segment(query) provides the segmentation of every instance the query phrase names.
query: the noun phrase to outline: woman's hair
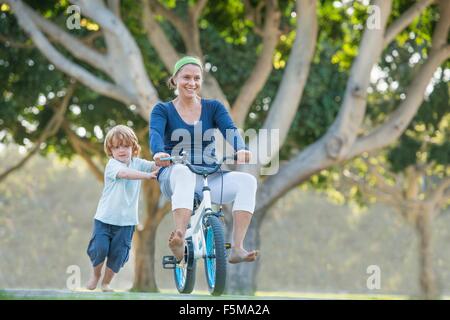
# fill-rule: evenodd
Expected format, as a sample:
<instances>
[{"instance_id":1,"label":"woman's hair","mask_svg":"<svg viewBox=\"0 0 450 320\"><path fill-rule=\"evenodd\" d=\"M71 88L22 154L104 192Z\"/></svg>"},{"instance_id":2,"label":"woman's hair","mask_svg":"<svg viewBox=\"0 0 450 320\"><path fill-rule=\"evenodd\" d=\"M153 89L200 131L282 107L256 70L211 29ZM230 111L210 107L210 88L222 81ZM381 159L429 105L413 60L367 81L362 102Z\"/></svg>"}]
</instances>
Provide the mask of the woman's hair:
<instances>
[{"instance_id":1,"label":"woman's hair","mask_svg":"<svg viewBox=\"0 0 450 320\"><path fill-rule=\"evenodd\" d=\"M137 136L131 128L127 126L123 125L118 125L110 129L107 134L105 138L104 145L104 150L106 154L110 157L112 156L111 148L122 145L127 146L132 146L132 156L138 156L140 152L141 148L138 142Z\"/></svg>"},{"instance_id":2,"label":"woman's hair","mask_svg":"<svg viewBox=\"0 0 450 320\"><path fill-rule=\"evenodd\" d=\"M174 81L174 77L176 76L171 76L167 81L167 85L169 89L174 90L176 89L176 83Z\"/></svg>"},{"instance_id":3,"label":"woman's hair","mask_svg":"<svg viewBox=\"0 0 450 320\"><path fill-rule=\"evenodd\" d=\"M203 73L203 67L201 61L198 57L192 56L185 56L177 61L174 66L174 70L172 75L167 81L167 85L171 90L176 89L176 84L174 80L174 79L179 72L185 65L190 64L199 66Z\"/></svg>"}]
</instances>

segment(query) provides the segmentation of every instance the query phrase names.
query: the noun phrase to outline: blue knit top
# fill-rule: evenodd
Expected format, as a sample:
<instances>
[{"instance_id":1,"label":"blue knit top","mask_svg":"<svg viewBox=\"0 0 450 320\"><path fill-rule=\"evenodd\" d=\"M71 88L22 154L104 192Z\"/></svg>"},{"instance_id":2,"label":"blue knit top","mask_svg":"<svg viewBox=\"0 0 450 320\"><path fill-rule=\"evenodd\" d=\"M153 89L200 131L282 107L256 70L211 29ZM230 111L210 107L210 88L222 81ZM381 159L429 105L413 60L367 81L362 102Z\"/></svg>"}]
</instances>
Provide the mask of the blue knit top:
<instances>
[{"instance_id":1,"label":"blue knit top","mask_svg":"<svg viewBox=\"0 0 450 320\"><path fill-rule=\"evenodd\" d=\"M216 161L214 131L217 128L236 151L246 148L243 140L224 105L217 100L201 98L201 114L199 120L194 124L188 124L181 118L172 101L166 102L160 102L155 105L151 113L149 137L151 151L155 154L159 152L164 152L173 155L177 155L182 151L187 151L192 164L207 166L211 166Z\"/></svg>"}]
</instances>

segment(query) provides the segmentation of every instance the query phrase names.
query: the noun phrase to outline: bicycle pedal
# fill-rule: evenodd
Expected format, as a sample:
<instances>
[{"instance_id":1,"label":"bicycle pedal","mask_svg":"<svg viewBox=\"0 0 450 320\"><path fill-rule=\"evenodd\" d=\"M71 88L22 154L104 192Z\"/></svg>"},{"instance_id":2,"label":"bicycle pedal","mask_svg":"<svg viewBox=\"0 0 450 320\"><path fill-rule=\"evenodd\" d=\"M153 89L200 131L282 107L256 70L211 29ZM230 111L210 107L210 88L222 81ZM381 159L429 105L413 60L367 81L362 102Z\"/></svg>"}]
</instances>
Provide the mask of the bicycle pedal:
<instances>
[{"instance_id":1,"label":"bicycle pedal","mask_svg":"<svg viewBox=\"0 0 450 320\"><path fill-rule=\"evenodd\" d=\"M177 261L175 257L176 256L163 256L162 264L164 269L175 269L176 265L177 265Z\"/></svg>"}]
</instances>

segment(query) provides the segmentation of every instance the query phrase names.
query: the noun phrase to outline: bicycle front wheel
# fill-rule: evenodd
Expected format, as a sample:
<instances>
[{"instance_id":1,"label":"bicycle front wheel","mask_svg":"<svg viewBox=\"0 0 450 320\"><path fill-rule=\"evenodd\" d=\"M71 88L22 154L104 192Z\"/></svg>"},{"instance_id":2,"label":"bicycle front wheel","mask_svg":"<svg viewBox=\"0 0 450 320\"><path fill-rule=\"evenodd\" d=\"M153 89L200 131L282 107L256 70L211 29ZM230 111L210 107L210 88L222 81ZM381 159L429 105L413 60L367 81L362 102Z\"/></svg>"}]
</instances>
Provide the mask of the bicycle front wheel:
<instances>
[{"instance_id":1,"label":"bicycle front wheel","mask_svg":"<svg viewBox=\"0 0 450 320\"><path fill-rule=\"evenodd\" d=\"M219 218L211 214L206 220L204 232L206 245L206 256L204 259L206 278L209 290L212 295L217 296L221 295L225 291L226 275L226 265L227 267L225 242L223 225Z\"/></svg>"}]
</instances>

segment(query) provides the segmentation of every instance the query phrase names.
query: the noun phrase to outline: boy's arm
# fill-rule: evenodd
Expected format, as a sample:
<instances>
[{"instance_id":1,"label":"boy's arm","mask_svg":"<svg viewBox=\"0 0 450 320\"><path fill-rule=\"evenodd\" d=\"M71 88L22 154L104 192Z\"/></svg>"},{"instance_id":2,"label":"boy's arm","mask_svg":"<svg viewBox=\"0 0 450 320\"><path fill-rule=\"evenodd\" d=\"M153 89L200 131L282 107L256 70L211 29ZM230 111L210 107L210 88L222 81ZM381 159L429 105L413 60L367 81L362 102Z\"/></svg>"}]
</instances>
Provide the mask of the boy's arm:
<instances>
[{"instance_id":1,"label":"boy's arm","mask_svg":"<svg viewBox=\"0 0 450 320\"><path fill-rule=\"evenodd\" d=\"M136 162L137 160L139 164L139 168L138 170L145 172L159 171L160 167L156 165L155 161L149 161L145 159L139 158L135 158Z\"/></svg>"},{"instance_id":2,"label":"boy's arm","mask_svg":"<svg viewBox=\"0 0 450 320\"><path fill-rule=\"evenodd\" d=\"M133 169L127 168L122 168L117 174L117 178L132 180L156 179L157 173L157 171L149 172L145 172Z\"/></svg>"}]
</instances>

